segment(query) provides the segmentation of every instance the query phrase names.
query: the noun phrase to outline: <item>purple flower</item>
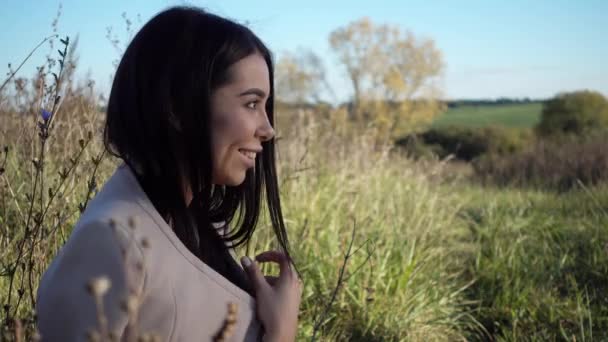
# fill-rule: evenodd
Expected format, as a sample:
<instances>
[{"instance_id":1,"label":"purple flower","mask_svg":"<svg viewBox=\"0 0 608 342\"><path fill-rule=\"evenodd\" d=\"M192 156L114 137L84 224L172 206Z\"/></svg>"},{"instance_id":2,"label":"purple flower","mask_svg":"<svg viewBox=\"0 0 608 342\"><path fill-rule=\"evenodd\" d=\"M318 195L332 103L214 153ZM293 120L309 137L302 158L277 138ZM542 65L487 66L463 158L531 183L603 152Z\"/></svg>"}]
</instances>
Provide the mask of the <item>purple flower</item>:
<instances>
[{"instance_id":1,"label":"purple flower","mask_svg":"<svg viewBox=\"0 0 608 342\"><path fill-rule=\"evenodd\" d=\"M44 121L48 121L50 118L52 114L52 113L44 109L41 109L41 115Z\"/></svg>"}]
</instances>

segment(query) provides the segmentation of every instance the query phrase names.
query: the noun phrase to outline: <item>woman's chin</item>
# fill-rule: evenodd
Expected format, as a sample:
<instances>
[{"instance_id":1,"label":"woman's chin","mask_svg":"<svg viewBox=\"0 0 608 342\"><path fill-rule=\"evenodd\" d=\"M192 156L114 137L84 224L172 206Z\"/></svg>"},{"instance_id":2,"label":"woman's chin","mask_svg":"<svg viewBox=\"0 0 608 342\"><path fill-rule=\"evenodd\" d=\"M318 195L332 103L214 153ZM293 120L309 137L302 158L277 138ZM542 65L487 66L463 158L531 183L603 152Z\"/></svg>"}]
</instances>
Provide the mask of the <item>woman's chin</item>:
<instances>
[{"instance_id":1,"label":"woman's chin","mask_svg":"<svg viewBox=\"0 0 608 342\"><path fill-rule=\"evenodd\" d=\"M243 178L235 179L228 184L226 185L232 186L234 187L239 186L244 182L245 178L246 177L241 177Z\"/></svg>"},{"instance_id":2,"label":"woman's chin","mask_svg":"<svg viewBox=\"0 0 608 342\"><path fill-rule=\"evenodd\" d=\"M238 186L242 184L245 180L246 176L246 172L236 173L237 172L234 173L229 175L225 175L225 176L218 179L219 180L213 183L217 185L234 186Z\"/></svg>"}]
</instances>

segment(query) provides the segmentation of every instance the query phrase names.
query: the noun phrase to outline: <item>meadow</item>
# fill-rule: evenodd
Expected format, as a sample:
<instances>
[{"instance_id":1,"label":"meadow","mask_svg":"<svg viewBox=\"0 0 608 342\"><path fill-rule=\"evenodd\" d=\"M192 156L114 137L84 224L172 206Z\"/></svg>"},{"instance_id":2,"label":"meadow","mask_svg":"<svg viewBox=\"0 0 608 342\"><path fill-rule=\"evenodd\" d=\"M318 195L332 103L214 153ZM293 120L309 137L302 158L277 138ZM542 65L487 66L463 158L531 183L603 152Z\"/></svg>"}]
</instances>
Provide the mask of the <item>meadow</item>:
<instances>
[{"instance_id":1,"label":"meadow","mask_svg":"<svg viewBox=\"0 0 608 342\"><path fill-rule=\"evenodd\" d=\"M534 126L539 121L543 103L537 102L532 103L503 104L497 105L462 105L449 109L433 121L432 127L436 128L450 126L480 127L491 125L500 125L508 127L522 128Z\"/></svg>"},{"instance_id":2,"label":"meadow","mask_svg":"<svg viewBox=\"0 0 608 342\"><path fill-rule=\"evenodd\" d=\"M378 145L372 132L352 132L324 117L299 117L278 111L277 118L279 175L284 214L296 261L303 274L304 286L298 340L347 341L608 341L608 186L582 186L565 193L523 188L486 186L452 172L446 160L410 160L391 145ZM68 236L82 210L112 173L118 162L103 153L100 134L104 116L91 84L79 84L65 79L62 92L52 86L44 93L51 97L39 100L34 92L0 94L0 297L2 304L2 340L19 340L14 331L35 338L33 304L40 275ZM511 119L512 108L497 108L470 122L507 122L524 125L537 106L516 107L517 118ZM263 219L247 249L236 250L238 256L275 248L268 218ZM473 118L475 111L460 109L450 120ZM39 103L47 104L48 113L42 118ZM92 299L83 305L96 305ZM265 270L276 274L276 267Z\"/></svg>"}]
</instances>

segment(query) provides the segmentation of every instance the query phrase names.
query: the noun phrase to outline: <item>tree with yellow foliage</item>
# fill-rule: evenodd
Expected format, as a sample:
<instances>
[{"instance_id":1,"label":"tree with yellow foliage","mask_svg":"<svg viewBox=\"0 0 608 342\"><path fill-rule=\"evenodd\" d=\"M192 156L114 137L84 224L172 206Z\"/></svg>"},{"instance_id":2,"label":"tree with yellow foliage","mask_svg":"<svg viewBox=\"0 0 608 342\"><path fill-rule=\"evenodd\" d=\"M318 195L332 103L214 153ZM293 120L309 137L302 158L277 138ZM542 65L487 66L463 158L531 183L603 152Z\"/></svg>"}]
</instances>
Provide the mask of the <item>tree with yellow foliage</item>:
<instances>
[{"instance_id":1,"label":"tree with yellow foliage","mask_svg":"<svg viewBox=\"0 0 608 342\"><path fill-rule=\"evenodd\" d=\"M388 139L393 139L414 130L423 124L430 122L439 113L444 110L444 106L439 99L441 95L439 83L444 67L441 53L432 39L418 39L410 32L403 32L397 27L384 24L374 25L369 18L362 18L332 32L330 36L330 44L339 57L340 62L345 68L353 89L352 105L350 111L351 117L361 125L375 128L379 136Z\"/></svg>"},{"instance_id":2,"label":"tree with yellow foliage","mask_svg":"<svg viewBox=\"0 0 608 342\"><path fill-rule=\"evenodd\" d=\"M299 50L296 54L284 52L278 61L275 68L275 87L278 101L294 104L299 104L320 102L323 93L332 95L331 90L327 83L325 75L325 68L320 57L310 50Z\"/></svg>"}]
</instances>

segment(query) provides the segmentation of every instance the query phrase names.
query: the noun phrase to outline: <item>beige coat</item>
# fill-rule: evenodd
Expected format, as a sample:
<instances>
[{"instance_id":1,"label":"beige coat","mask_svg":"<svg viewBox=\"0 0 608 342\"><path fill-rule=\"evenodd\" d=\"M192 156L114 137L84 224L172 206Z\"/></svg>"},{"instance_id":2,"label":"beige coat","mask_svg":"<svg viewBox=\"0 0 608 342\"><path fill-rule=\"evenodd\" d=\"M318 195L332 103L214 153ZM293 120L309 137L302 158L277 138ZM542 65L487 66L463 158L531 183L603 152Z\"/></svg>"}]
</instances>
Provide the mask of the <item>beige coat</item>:
<instances>
[{"instance_id":1,"label":"beige coat","mask_svg":"<svg viewBox=\"0 0 608 342\"><path fill-rule=\"evenodd\" d=\"M65 244L42 277L38 293L37 307L38 325L43 341L85 341L87 332L99 326L94 297L86 286L93 278L106 277L110 282L110 287L103 297L103 306L109 331L114 331L124 342L134 330L159 334L162 341L210 341L226 322L229 303L237 304L236 323L232 329L232 337L226 341L259 341L263 330L255 315L255 299L205 264L188 250L156 211L129 168L122 164L90 203ZM138 306L137 314L129 314L123 303L129 295Z\"/></svg>"}]
</instances>

